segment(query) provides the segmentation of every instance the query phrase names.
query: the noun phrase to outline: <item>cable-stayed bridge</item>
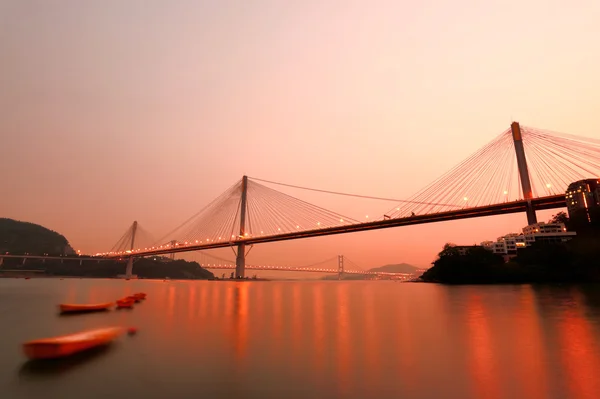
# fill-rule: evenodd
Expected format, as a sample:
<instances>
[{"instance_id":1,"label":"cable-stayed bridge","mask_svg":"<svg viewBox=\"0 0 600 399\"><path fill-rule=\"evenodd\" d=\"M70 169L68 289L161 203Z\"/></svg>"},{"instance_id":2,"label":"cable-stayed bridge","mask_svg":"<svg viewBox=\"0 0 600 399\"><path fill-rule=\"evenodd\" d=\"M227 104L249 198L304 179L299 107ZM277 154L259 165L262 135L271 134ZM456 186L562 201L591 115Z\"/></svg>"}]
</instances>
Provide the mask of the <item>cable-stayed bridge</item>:
<instances>
[{"instance_id":1,"label":"cable-stayed bridge","mask_svg":"<svg viewBox=\"0 0 600 399\"><path fill-rule=\"evenodd\" d=\"M566 207L565 190L571 182L600 176L600 140L575 136L522 126L513 121L510 128L430 184L407 199L382 198L301 187L254 178L244 177L186 221L158 240L148 240L141 246L139 236L144 232L135 221L111 250L97 255L108 257L129 257L129 261L126 274L130 275L134 257L169 254L227 247L236 248L236 277L245 277L245 259L248 251L255 244L437 222L521 212L526 212L529 225L537 222L536 211ZM380 216L359 220L318 206L273 189L265 184L285 186L337 195L386 201L394 201L398 204Z\"/></svg>"}]
</instances>

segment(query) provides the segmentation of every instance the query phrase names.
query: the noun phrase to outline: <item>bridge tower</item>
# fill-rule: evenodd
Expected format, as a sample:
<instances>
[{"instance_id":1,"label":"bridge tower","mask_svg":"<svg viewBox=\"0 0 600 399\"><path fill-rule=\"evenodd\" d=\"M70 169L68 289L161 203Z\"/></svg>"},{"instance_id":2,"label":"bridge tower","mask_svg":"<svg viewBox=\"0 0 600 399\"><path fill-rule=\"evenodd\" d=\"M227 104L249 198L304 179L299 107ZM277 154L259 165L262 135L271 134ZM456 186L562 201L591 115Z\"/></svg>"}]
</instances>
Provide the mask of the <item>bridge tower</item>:
<instances>
[{"instance_id":1,"label":"bridge tower","mask_svg":"<svg viewBox=\"0 0 600 399\"><path fill-rule=\"evenodd\" d=\"M342 280L344 272L344 256L342 255L338 255L338 280Z\"/></svg>"},{"instance_id":2,"label":"bridge tower","mask_svg":"<svg viewBox=\"0 0 600 399\"><path fill-rule=\"evenodd\" d=\"M243 240L245 237L245 225L247 202L247 183L248 181L247 176L243 176L242 181L241 187L240 216L240 228L238 240L239 239ZM245 278L245 243L241 242L237 246L236 266L235 275L236 278Z\"/></svg>"},{"instance_id":3,"label":"bridge tower","mask_svg":"<svg viewBox=\"0 0 600 399\"><path fill-rule=\"evenodd\" d=\"M511 129L517 160L517 164L524 198L527 202L526 207L527 220L529 225L537 223L537 217L532 202L533 195L524 148L520 126L518 122L513 122L511 125Z\"/></svg>"},{"instance_id":4,"label":"bridge tower","mask_svg":"<svg viewBox=\"0 0 600 399\"><path fill-rule=\"evenodd\" d=\"M133 256L128 257L128 262L126 268L125 278L128 279L132 277L133 263ZM132 226L131 239L130 249L131 251L134 249L136 230L137 232L137 225L138 225L137 221L134 221Z\"/></svg>"}]
</instances>

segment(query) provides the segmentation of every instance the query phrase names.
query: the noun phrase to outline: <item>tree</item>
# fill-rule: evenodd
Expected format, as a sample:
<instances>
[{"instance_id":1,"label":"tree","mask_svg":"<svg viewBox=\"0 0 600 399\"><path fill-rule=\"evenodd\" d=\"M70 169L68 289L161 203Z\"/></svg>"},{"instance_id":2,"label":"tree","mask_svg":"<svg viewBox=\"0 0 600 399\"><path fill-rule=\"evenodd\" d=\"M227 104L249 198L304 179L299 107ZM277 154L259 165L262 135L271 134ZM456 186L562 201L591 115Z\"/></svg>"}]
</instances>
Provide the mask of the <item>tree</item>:
<instances>
[{"instance_id":1,"label":"tree","mask_svg":"<svg viewBox=\"0 0 600 399\"><path fill-rule=\"evenodd\" d=\"M569 223L569 217L566 212L562 211L558 213L552 216L552 217L549 221L549 223L562 223L566 225Z\"/></svg>"},{"instance_id":2,"label":"tree","mask_svg":"<svg viewBox=\"0 0 600 399\"><path fill-rule=\"evenodd\" d=\"M458 248L457 248L455 244L451 243L446 243L443 248L441 252L438 255L439 258L443 258L447 256L458 256L459 254Z\"/></svg>"}]
</instances>

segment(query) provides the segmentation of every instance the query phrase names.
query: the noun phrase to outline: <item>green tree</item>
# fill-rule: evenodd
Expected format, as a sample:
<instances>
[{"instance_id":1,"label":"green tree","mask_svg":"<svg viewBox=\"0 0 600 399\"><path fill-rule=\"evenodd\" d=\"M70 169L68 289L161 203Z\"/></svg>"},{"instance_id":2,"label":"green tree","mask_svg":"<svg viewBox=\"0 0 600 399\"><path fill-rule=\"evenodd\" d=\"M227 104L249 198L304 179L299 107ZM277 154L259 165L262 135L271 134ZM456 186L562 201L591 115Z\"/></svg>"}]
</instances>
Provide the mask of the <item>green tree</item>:
<instances>
[{"instance_id":1,"label":"green tree","mask_svg":"<svg viewBox=\"0 0 600 399\"><path fill-rule=\"evenodd\" d=\"M549 221L549 223L562 223L566 225L570 224L569 223L569 217L566 212L562 211L558 213L552 216L552 217Z\"/></svg>"},{"instance_id":2,"label":"green tree","mask_svg":"<svg viewBox=\"0 0 600 399\"><path fill-rule=\"evenodd\" d=\"M496 274L496 269L504 264L502 257L482 247L477 246L467 249L465 253L461 255L458 248L453 244L447 243L438 255L438 259L433 263L433 267L427 270L421 277L424 281L451 283L485 283L494 282L497 278Z\"/></svg>"},{"instance_id":3,"label":"green tree","mask_svg":"<svg viewBox=\"0 0 600 399\"><path fill-rule=\"evenodd\" d=\"M438 253L438 259L439 259L450 256L460 256L459 251L455 244L451 243L446 243L440 253Z\"/></svg>"}]
</instances>

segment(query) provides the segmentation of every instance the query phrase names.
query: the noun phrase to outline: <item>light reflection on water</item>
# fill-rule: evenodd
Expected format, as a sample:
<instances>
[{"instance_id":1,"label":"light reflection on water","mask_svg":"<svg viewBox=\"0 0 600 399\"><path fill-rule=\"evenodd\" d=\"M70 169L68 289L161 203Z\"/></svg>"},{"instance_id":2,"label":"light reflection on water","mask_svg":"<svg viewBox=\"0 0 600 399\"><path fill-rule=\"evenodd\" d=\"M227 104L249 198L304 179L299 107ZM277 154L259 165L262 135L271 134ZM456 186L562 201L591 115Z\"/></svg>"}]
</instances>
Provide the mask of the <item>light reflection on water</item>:
<instances>
[{"instance_id":1,"label":"light reflection on water","mask_svg":"<svg viewBox=\"0 0 600 399\"><path fill-rule=\"evenodd\" d=\"M600 383L600 297L596 287L471 286L457 287L386 282L237 282L132 281L65 279L0 279L0 313L4 338L0 342L0 390L6 398L44 397L49 398L112 397L181 398L203 396L213 398L243 397L248 398L370 398L598 398ZM26 340L114 324L139 327L139 335L121 338L107 350L48 366L26 363L18 345ZM55 306L61 302L99 302L113 300L137 291L147 292L149 298L134 309L73 317L58 317Z\"/></svg>"}]
</instances>

